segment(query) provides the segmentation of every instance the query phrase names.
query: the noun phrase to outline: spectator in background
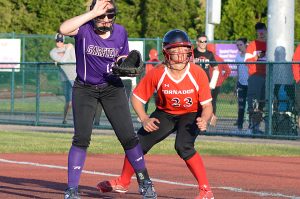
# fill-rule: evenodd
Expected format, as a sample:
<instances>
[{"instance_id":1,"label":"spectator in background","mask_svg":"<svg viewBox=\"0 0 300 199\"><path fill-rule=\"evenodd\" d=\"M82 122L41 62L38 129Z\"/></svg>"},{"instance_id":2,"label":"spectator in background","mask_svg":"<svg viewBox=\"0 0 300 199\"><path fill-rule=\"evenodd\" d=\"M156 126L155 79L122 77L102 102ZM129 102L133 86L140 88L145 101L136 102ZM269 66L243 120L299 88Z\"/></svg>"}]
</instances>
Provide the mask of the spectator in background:
<instances>
[{"instance_id":1,"label":"spectator in background","mask_svg":"<svg viewBox=\"0 0 300 199\"><path fill-rule=\"evenodd\" d=\"M298 128L300 128L300 95L300 64L294 64L292 65L293 75L296 82L295 89L295 110L297 111L298 117ZM293 56L293 61L300 61L300 43L297 47Z\"/></svg>"},{"instance_id":2,"label":"spectator in background","mask_svg":"<svg viewBox=\"0 0 300 199\"><path fill-rule=\"evenodd\" d=\"M295 89L294 84L293 86L294 80L290 77L294 75L293 74L291 65L287 64L275 64L273 68L273 85L274 83L273 111L282 112L284 112L291 111L294 99L294 93ZM286 62L286 52L285 47L281 46L277 46L275 49L274 54L274 61L277 62Z\"/></svg>"},{"instance_id":3,"label":"spectator in background","mask_svg":"<svg viewBox=\"0 0 300 199\"><path fill-rule=\"evenodd\" d=\"M71 101L72 93L72 87L74 83L76 76L76 68L75 64L62 64L61 66L60 64L61 72L61 80L63 84L63 87L65 99L64 114L62 123L65 124L67 123L67 114L72 105ZM50 55L51 59L55 61L57 63L69 63L76 62L75 54L75 50L73 45L71 43L65 44L65 38L63 34L57 33L55 36L56 47L54 48L50 51Z\"/></svg>"},{"instance_id":4,"label":"spectator in background","mask_svg":"<svg viewBox=\"0 0 300 199\"><path fill-rule=\"evenodd\" d=\"M249 127L250 133L258 134L257 133L261 134L262 133L259 129L260 123L262 120L263 109L265 104L265 86L266 68L266 64L247 64L249 72L248 85L248 90L247 97L249 117ZM259 22L255 24L255 28L257 35L257 39L249 43L248 48L247 46L245 58L246 62L266 61L266 51L267 47L266 43L267 37L267 29L264 23Z\"/></svg>"},{"instance_id":5,"label":"spectator in background","mask_svg":"<svg viewBox=\"0 0 300 199\"><path fill-rule=\"evenodd\" d=\"M159 63L161 61L158 58L158 53L156 49L151 49L149 52L149 57L150 59L146 62L157 62L155 63L147 63L145 67L145 74L146 74L155 67L155 65ZM145 105L145 111L147 112L150 99ZM156 96L156 91L153 96L155 100Z\"/></svg>"},{"instance_id":6,"label":"spectator in background","mask_svg":"<svg viewBox=\"0 0 300 199\"><path fill-rule=\"evenodd\" d=\"M231 70L228 64L218 64L219 75L217 80L216 87L213 89L211 89L211 93L213 100L212 98L213 112L214 116L217 118L216 114L217 106L217 102L218 94L220 93L221 87L224 81L228 78L231 73ZM216 61L219 62L224 62L224 60L216 54L215 44L208 44L207 47L207 49L213 53ZM212 79L213 72L213 68L211 66L209 70L210 78Z\"/></svg>"},{"instance_id":7,"label":"spectator in background","mask_svg":"<svg viewBox=\"0 0 300 199\"><path fill-rule=\"evenodd\" d=\"M236 124L238 128L238 130L243 130L244 116L246 105L247 96L248 84L248 78L249 76L248 71L248 67L244 64L237 64L237 80L236 91L238 99L238 116ZM236 40L236 44L239 51L239 54L236 56L235 61L238 62L243 62L245 61L245 57L247 45L247 39L245 38L240 38Z\"/></svg>"},{"instance_id":8,"label":"spectator in background","mask_svg":"<svg viewBox=\"0 0 300 199\"><path fill-rule=\"evenodd\" d=\"M211 51L207 50L207 36L204 34L199 34L196 39L196 43L197 47L193 50L194 58L194 63L199 64L205 71L209 79L210 83L209 85L211 90L215 89L217 82L219 74L218 65L214 63L207 64L206 62L215 62L216 60L214 55ZM210 125L215 126L217 121L217 117L213 114L211 118ZM210 70L211 67L214 70Z\"/></svg>"},{"instance_id":9,"label":"spectator in background","mask_svg":"<svg viewBox=\"0 0 300 199\"><path fill-rule=\"evenodd\" d=\"M146 62L157 62L155 63L147 63L145 67L145 74L146 74L151 70L152 70L157 63L161 61L159 60L158 56L158 53L156 49L151 49L149 52L149 57L150 59Z\"/></svg>"}]
</instances>

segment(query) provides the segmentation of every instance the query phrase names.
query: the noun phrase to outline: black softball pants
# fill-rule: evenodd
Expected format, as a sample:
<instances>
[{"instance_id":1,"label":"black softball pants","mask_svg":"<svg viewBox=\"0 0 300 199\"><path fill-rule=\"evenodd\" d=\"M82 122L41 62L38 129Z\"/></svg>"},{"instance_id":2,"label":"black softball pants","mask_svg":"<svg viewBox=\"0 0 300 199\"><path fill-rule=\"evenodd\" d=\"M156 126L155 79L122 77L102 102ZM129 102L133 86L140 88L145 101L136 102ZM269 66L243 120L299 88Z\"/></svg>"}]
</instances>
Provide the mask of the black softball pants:
<instances>
[{"instance_id":1,"label":"black softball pants","mask_svg":"<svg viewBox=\"0 0 300 199\"><path fill-rule=\"evenodd\" d=\"M81 83L82 82L75 81L73 88L72 102L73 110L74 125L75 131L72 144L79 147L83 148L87 148L90 144L93 122L95 116L97 105L97 103L101 103L106 116L111 124L114 131L121 144L125 150L135 147L138 142L138 139L133 126L129 105L128 99L126 95L124 86L120 78L119 80L109 84L96 86L94 85L89 85Z\"/></svg>"},{"instance_id":2,"label":"black softball pants","mask_svg":"<svg viewBox=\"0 0 300 199\"><path fill-rule=\"evenodd\" d=\"M214 87L216 88L211 90L212 99L213 113L215 115L216 115L217 107L217 101L218 95L220 92L220 90L221 86L216 86L218 87Z\"/></svg>"},{"instance_id":3,"label":"black softball pants","mask_svg":"<svg viewBox=\"0 0 300 199\"><path fill-rule=\"evenodd\" d=\"M248 87L247 85L243 85L238 82L237 84L237 88L238 104L238 118L237 120L238 128L242 129L243 127L244 119L244 115L246 107L247 93Z\"/></svg>"},{"instance_id":4,"label":"black softball pants","mask_svg":"<svg viewBox=\"0 0 300 199\"><path fill-rule=\"evenodd\" d=\"M177 153L183 160L187 160L193 156L196 152L194 146L195 140L199 133L199 130L196 124L196 118L198 114L196 113L190 113L182 115L175 115L169 114L160 110L156 109L151 115L150 117L159 119L160 123L158 124L159 128L158 130L153 132L149 132L145 131L143 127L139 129L138 134L139 139L144 153L145 154L156 144L163 140L171 134L176 131L175 145L175 149Z\"/></svg>"}]
</instances>

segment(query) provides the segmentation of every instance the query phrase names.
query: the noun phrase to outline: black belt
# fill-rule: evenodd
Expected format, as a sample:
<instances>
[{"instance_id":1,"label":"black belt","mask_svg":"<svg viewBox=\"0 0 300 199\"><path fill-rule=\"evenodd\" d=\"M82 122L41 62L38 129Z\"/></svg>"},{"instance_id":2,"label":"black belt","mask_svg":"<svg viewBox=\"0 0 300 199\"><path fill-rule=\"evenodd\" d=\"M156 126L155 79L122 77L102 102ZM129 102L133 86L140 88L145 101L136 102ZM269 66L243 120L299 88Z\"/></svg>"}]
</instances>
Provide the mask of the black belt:
<instances>
[{"instance_id":1,"label":"black belt","mask_svg":"<svg viewBox=\"0 0 300 199\"><path fill-rule=\"evenodd\" d=\"M76 77L75 82L76 82L86 87L90 87L95 89L99 89L104 88L109 85L107 84L109 83L104 82L106 83L96 84L90 84L80 80L78 77Z\"/></svg>"}]
</instances>

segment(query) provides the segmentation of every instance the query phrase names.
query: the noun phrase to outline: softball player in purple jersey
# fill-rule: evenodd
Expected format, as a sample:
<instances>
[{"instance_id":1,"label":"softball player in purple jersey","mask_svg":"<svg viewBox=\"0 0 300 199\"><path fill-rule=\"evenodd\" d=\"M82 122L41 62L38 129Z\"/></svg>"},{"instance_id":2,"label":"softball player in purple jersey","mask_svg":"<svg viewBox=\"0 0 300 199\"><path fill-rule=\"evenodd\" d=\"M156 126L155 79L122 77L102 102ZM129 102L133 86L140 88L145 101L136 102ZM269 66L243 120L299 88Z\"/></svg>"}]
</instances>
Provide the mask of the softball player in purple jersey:
<instances>
[{"instance_id":1,"label":"softball player in purple jersey","mask_svg":"<svg viewBox=\"0 0 300 199\"><path fill-rule=\"evenodd\" d=\"M76 199L80 198L78 191L79 180L85 161L87 149L90 143L93 123L97 102L101 103L106 115L112 126L128 158L136 173L139 186L139 191L143 198L157 198L156 194L146 168L142 150L137 136L134 130L127 97L125 91L124 86L120 78L111 73L111 69L115 64L128 55L129 51L127 33L124 27L114 23L116 16L116 9L115 2L111 0L93 0L90 11L65 21L60 27L60 32L64 35L74 36L75 40L76 58L77 61L76 66L77 77L73 87L73 95L72 97L74 124L75 131L68 158L68 187L65 192L65 199Z\"/></svg>"}]
</instances>

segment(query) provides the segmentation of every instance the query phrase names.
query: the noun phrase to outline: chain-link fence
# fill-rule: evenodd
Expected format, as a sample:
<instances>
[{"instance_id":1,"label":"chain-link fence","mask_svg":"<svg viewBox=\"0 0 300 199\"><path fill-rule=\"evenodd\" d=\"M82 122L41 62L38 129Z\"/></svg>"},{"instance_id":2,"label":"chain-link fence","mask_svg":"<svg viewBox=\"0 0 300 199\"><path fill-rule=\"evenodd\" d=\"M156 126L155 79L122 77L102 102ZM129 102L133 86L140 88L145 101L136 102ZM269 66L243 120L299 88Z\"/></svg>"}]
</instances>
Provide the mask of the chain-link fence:
<instances>
[{"instance_id":1,"label":"chain-link fence","mask_svg":"<svg viewBox=\"0 0 300 199\"><path fill-rule=\"evenodd\" d=\"M53 63L49 62L28 62L20 64L20 69L13 69L9 72L0 72L0 123L52 126L61 126L68 127L73 126L72 113L72 109L67 116L67 124L62 124L64 107L65 101L62 83L60 77L60 68ZM299 137L297 122L298 116L294 108L294 85L286 85L274 84L272 76L266 80L266 87L271 89L266 92L265 108L261 114L258 114L261 120L259 128L260 132L256 134L249 132L249 115L245 109L245 121L242 129L238 129L236 124L238 113L238 101L236 89L236 77L229 77L221 87L217 102L217 110L216 114L218 118L216 126L210 126L207 133L211 135L220 135L262 137L275 137L285 139L298 139ZM94 128L112 129L104 113L100 117L100 125ZM141 127L133 110L131 109L135 128ZM148 106L148 113L152 112L155 108L154 100L152 98ZM131 82L125 82L126 87L131 87Z\"/></svg>"},{"instance_id":2,"label":"chain-link fence","mask_svg":"<svg viewBox=\"0 0 300 199\"><path fill-rule=\"evenodd\" d=\"M19 69L12 69L8 71L0 71L0 123L8 123L34 125L65 126L73 126L72 117L72 112L68 113L67 124L62 124L65 101L62 83L60 77L61 70L53 63L48 53L55 45L54 35L28 35L9 33L7 34L0 34L0 38L12 38L21 40L21 60ZM266 94L265 107L263 112L255 115L261 120L258 134L254 134L248 131L249 123L249 116L246 106L244 117L244 123L241 130L236 126L238 114L238 101L236 85L237 84L236 69L232 67L231 75L221 86L216 105L217 109L216 113L218 120L216 126L210 126L207 133L213 135L217 134L226 135L251 136L258 137L278 137L286 139L294 139L299 137L297 122L298 116L294 108L294 84L282 84L275 82L273 75L269 75L266 84ZM130 38L129 41L142 41L143 45L143 54L144 60L148 60L149 51L153 48L160 52L159 57L163 61L163 56L161 53L161 38ZM100 125L94 128L111 128L103 112L100 119ZM274 62L270 68L282 66L290 67L290 63L285 62L281 63ZM134 125L138 129L141 125L137 120L134 111L132 110ZM148 113L154 110L155 106L153 98L148 105ZM129 92L132 87L132 82L129 80L123 80ZM66 37L66 43L74 43L74 39L70 37ZM213 41L216 43L233 43L233 41ZM2 65L8 63L0 63L0 69ZM232 65L238 64L225 62Z\"/></svg>"}]
</instances>

